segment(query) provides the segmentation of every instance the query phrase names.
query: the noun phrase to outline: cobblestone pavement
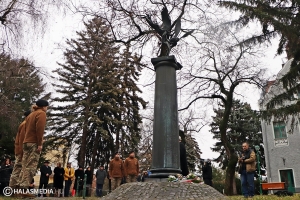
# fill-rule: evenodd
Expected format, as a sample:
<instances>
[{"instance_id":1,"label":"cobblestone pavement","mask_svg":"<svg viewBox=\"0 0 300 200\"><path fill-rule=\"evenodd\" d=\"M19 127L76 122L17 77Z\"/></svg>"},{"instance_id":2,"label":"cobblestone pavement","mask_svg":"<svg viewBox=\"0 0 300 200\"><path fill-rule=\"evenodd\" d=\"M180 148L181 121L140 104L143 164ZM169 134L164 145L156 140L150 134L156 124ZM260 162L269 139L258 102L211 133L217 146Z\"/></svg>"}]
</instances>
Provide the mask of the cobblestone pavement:
<instances>
[{"instance_id":1,"label":"cobblestone pavement","mask_svg":"<svg viewBox=\"0 0 300 200\"><path fill-rule=\"evenodd\" d=\"M177 182L139 182L135 183L130 183L124 184L119 187L113 191L109 194L101 198L93 197L86 197L86 200L141 200L150 200L154 199L161 200L219 200L227 200L228 198L217 191L213 188L204 184L183 183ZM66 198L48 197L41 198L36 198L34 199L49 200L77 200L84 199L81 197L70 197ZM6 197L2 199L5 200L16 199L14 198ZM2 200L1 196L0 200Z\"/></svg>"},{"instance_id":2,"label":"cobblestone pavement","mask_svg":"<svg viewBox=\"0 0 300 200\"><path fill-rule=\"evenodd\" d=\"M213 188L204 184L183 183L173 182L139 182L135 183L124 184L119 187L114 191L101 199L102 200L141 200L145 199L150 200L154 199L167 200L172 200L176 199L187 200L197 199L210 200L214 200L229 199L223 195Z\"/></svg>"}]
</instances>

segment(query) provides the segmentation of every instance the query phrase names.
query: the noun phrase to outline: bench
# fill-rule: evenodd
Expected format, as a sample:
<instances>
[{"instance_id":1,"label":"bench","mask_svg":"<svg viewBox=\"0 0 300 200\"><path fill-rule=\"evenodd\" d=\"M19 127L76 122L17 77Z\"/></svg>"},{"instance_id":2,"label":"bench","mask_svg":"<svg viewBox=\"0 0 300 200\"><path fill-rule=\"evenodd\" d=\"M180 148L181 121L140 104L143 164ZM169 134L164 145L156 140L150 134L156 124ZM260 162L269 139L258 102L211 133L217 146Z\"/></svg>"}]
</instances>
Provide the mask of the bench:
<instances>
[{"instance_id":1,"label":"bench","mask_svg":"<svg viewBox=\"0 0 300 200\"><path fill-rule=\"evenodd\" d=\"M274 182L272 183L261 183L262 187L262 190L284 190L285 188L285 182Z\"/></svg>"},{"instance_id":2,"label":"bench","mask_svg":"<svg viewBox=\"0 0 300 200\"><path fill-rule=\"evenodd\" d=\"M285 182L275 182L271 183L261 183L262 187L262 190L280 190L274 193L274 194L280 197L283 196L293 196L293 193L287 191L285 187Z\"/></svg>"}]
</instances>

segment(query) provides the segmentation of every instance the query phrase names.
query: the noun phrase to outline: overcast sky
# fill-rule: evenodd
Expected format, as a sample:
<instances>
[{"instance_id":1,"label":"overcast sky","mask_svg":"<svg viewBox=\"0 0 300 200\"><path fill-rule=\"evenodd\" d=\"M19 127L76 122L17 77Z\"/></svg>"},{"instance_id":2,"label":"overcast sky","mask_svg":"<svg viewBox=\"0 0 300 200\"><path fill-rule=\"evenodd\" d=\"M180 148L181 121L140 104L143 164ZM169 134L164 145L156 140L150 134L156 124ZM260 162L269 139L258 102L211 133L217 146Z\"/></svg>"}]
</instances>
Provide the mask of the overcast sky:
<instances>
[{"instance_id":1,"label":"overcast sky","mask_svg":"<svg viewBox=\"0 0 300 200\"><path fill-rule=\"evenodd\" d=\"M82 18L80 14L67 13L66 15L57 12L49 22L49 23L44 36L40 41L34 44L30 43L27 45L20 48L20 54L35 62L36 66L41 67L41 70L47 74L58 67L57 62L63 62L63 52L66 46L65 43L66 39L74 38L76 36L75 31L83 30L84 26L81 20ZM211 148L215 142L212 138L212 135L209 131L209 127L205 127L198 133L194 133L195 138L196 138L203 153L201 158L215 158L218 154L211 151ZM274 75L278 73L281 68L282 58L286 55L279 57L274 57L276 52L277 43L274 41L273 45L266 49L266 56L261 60L269 70L269 75ZM250 103L253 109L259 110L257 103L260 95L260 91L251 87L247 87L244 94L240 98L244 101ZM145 78L147 74L143 74L142 79L139 84L141 89L144 91L143 96L146 101L152 101L154 97L153 88L149 87L143 87L143 85L149 83L149 77ZM52 82L49 76L44 76L44 80L47 82ZM27 40L30 40L31 35L27 35ZM207 118L212 118L208 114ZM53 90L50 86L48 89Z\"/></svg>"}]
</instances>

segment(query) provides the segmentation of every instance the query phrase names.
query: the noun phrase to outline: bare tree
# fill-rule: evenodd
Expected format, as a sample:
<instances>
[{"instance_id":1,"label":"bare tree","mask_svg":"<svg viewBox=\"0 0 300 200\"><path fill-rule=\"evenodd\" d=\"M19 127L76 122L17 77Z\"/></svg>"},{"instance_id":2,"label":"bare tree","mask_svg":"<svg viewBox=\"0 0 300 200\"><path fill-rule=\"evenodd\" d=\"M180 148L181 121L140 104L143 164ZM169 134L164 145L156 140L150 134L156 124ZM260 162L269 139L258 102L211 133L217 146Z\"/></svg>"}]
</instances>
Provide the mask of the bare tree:
<instances>
[{"instance_id":1,"label":"bare tree","mask_svg":"<svg viewBox=\"0 0 300 200\"><path fill-rule=\"evenodd\" d=\"M151 167L152 159L152 152L153 134L153 118L152 120L148 119L146 119L143 124L141 129L142 129L141 135L141 139L139 145L139 151L138 158L139 156L140 167L141 171L145 171L149 169Z\"/></svg>"},{"instance_id":2,"label":"bare tree","mask_svg":"<svg viewBox=\"0 0 300 200\"><path fill-rule=\"evenodd\" d=\"M200 162L201 156L202 153L198 144L194 136L200 133L201 129L208 123L205 123L205 116L198 116L196 115L194 110L188 110L188 113L181 113L181 116L179 120L180 127L179 136L181 137L182 141L185 145L186 149L187 162L189 170L190 171L196 171L196 168L200 166Z\"/></svg>"},{"instance_id":3,"label":"bare tree","mask_svg":"<svg viewBox=\"0 0 300 200\"><path fill-rule=\"evenodd\" d=\"M0 44L4 50L19 47L23 38L25 33L32 36L30 37L36 36L43 33L48 20L51 20L51 16L54 16L53 12L60 10L67 7L67 4L73 0L67 1L47 0L43 1L35 0L2 0L0 8Z\"/></svg>"},{"instance_id":4,"label":"bare tree","mask_svg":"<svg viewBox=\"0 0 300 200\"><path fill-rule=\"evenodd\" d=\"M229 114L230 114L234 95L238 94L240 86L251 84L261 87L263 83L262 78L264 70L258 67L256 52L254 46L234 46L241 42L232 34L228 34L228 30L216 27L220 22L216 23L210 19L213 14L210 9L214 6L208 6L206 1L193 0L189 1L147 0L143 1L133 0L126 1L116 0L107 0L96 8L97 11L92 8L83 6L77 9L86 17L93 16L97 16L105 19L109 25L113 37L113 41L122 44L130 44L135 51L142 55L148 55L145 49L150 50L151 58L154 55L161 55L162 47L162 35L157 31L155 26L162 28L161 24L163 15L161 12L163 8L167 7L169 16L174 22L180 18L182 36L195 28L191 39L186 39L180 42L172 51L174 55L185 61L184 67L178 75L184 77L186 81L179 86L180 90L185 90L186 98L186 104L180 111L188 109L200 99L213 99L224 106L225 110L222 122L220 127L221 139L224 144L228 156L231 161L235 161L237 158L230 144L226 143L226 132ZM226 194L234 194L234 182L235 166L229 161L229 166L227 167L226 186ZM212 29L208 29L209 24L215 25ZM151 15L152 26L148 20ZM187 59L181 57L183 52ZM175 26L175 23L171 23L171 26ZM214 2L210 1L210 5Z\"/></svg>"},{"instance_id":5,"label":"bare tree","mask_svg":"<svg viewBox=\"0 0 300 200\"><path fill-rule=\"evenodd\" d=\"M197 61L186 73L186 82L182 85L188 85L187 89L191 93L188 97L186 106L185 106L179 110L186 110L192 105L201 99L213 99L217 100L217 103L223 106L225 110L220 124L219 129L221 136L221 140L224 145L229 161L226 171L226 189L225 191L228 196L236 193L235 184L235 172L236 162L238 158L232 146L228 141L226 133L228 126L229 115L232 111L233 102L233 98L240 92L251 85L254 85L261 88L264 82L263 78L265 70L259 66L258 57L260 53L254 46L249 46L233 45L235 44L239 44L239 42L235 35L227 30L214 28L209 34L208 38L210 42L202 43L201 48L202 50L196 56L198 57Z\"/></svg>"},{"instance_id":6,"label":"bare tree","mask_svg":"<svg viewBox=\"0 0 300 200\"><path fill-rule=\"evenodd\" d=\"M147 0L143 1L133 0L124 1L118 0L107 0L91 7L90 5L83 5L76 8L78 12L82 13L84 17L88 18L92 16L100 17L104 19L108 22L113 36L114 38L112 42L116 42L122 44L130 44L141 54L147 54L149 49L152 56L155 55L164 54L165 45L161 42L163 37L165 36L161 31L166 29L165 25L168 24L173 31L180 20L180 28L177 26L180 32L177 36L179 38L185 37L193 32L194 34L201 33L202 28L204 30L203 23L206 23L206 19L205 12L208 8L206 1L193 0L189 1L186 0L182 1L156 0ZM192 13L198 13L198 16L193 16ZM185 41L181 41L182 45L186 44ZM175 35L175 31L170 33L171 35ZM170 17L165 17L167 13ZM176 54L176 49L172 53Z\"/></svg>"}]
</instances>

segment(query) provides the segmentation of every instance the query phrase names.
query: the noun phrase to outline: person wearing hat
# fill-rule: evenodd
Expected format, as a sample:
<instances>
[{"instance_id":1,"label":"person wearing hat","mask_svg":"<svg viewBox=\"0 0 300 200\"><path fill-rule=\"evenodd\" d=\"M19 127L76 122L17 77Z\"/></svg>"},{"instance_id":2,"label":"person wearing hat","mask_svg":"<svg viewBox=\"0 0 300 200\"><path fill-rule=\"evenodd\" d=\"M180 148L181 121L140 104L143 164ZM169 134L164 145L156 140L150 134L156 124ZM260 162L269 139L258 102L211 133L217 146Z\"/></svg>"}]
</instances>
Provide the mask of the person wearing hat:
<instances>
[{"instance_id":1,"label":"person wearing hat","mask_svg":"<svg viewBox=\"0 0 300 200\"><path fill-rule=\"evenodd\" d=\"M46 113L49 103L45 100L41 99L36 102L36 104L32 106L32 111L30 115L26 118L25 129L25 137L23 143L23 145L22 172L23 170L22 178L20 182L20 189L28 189L32 180L32 179L36 173L36 171L42 148L44 132L46 123ZM22 196L27 197L34 197L30 194L22 194Z\"/></svg>"},{"instance_id":2,"label":"person wearing hat","mask_svg":"<svg viewBox=\"0 0 300 200\"><path fill-rule=\"evenodd\" d=\"M113 159L110 161L109 168L109 177L111 180L112 190L116 189L119 185L120 186L122 179L124 175L124 168L122 159L120 159L120 153L118 152L116 152Z\"/></svg>"},{"instance_id":3,"label":"person wearing hat","mask_svg":"<svg viewBox=\"0 0 300 200\"><path fill-rule=\"evenodd\" d=\"M16 135L14 146L15 158L15 163L13 169L13 171L10 178L9 185L12 189L15 189L19 187L22 169L22 165L23 147L23 143L25 135L25 128L26 118L31 112L32 111L27 111L25 112L24 113L24 120L19 126L18 131Z\"/></svg>"},{"instance_id":4,"label":"person wearing hat","mask_svg":"<svg viewBox=\"0 0 300 200\"><path fill-rule=\"evenodd\" d=\"M49 166L49 162L50 161L46 160L44 162L44 166L43 164L40 168L41 175L40 176L39 190L43 189L47 189L47 186L49 182L49 177L52 173L51 167ZM42 194L38 194L38 196L42 196Z\"/></svg>"},{"instance_id":5,"label":"person wearing hat","mask_svg":"<svg viewBox=\"0 0 300 200\"><path fill-rule=\"evenodd\" d=\"M132 151L129 153L129 157L125 159L124 166L124 173L126 178L126 182L128 183L133 182L137 182L137 177L139 173L139 165L138 161L135 157L135 153L136 152Z\"/></svg>"}]
</instances>

